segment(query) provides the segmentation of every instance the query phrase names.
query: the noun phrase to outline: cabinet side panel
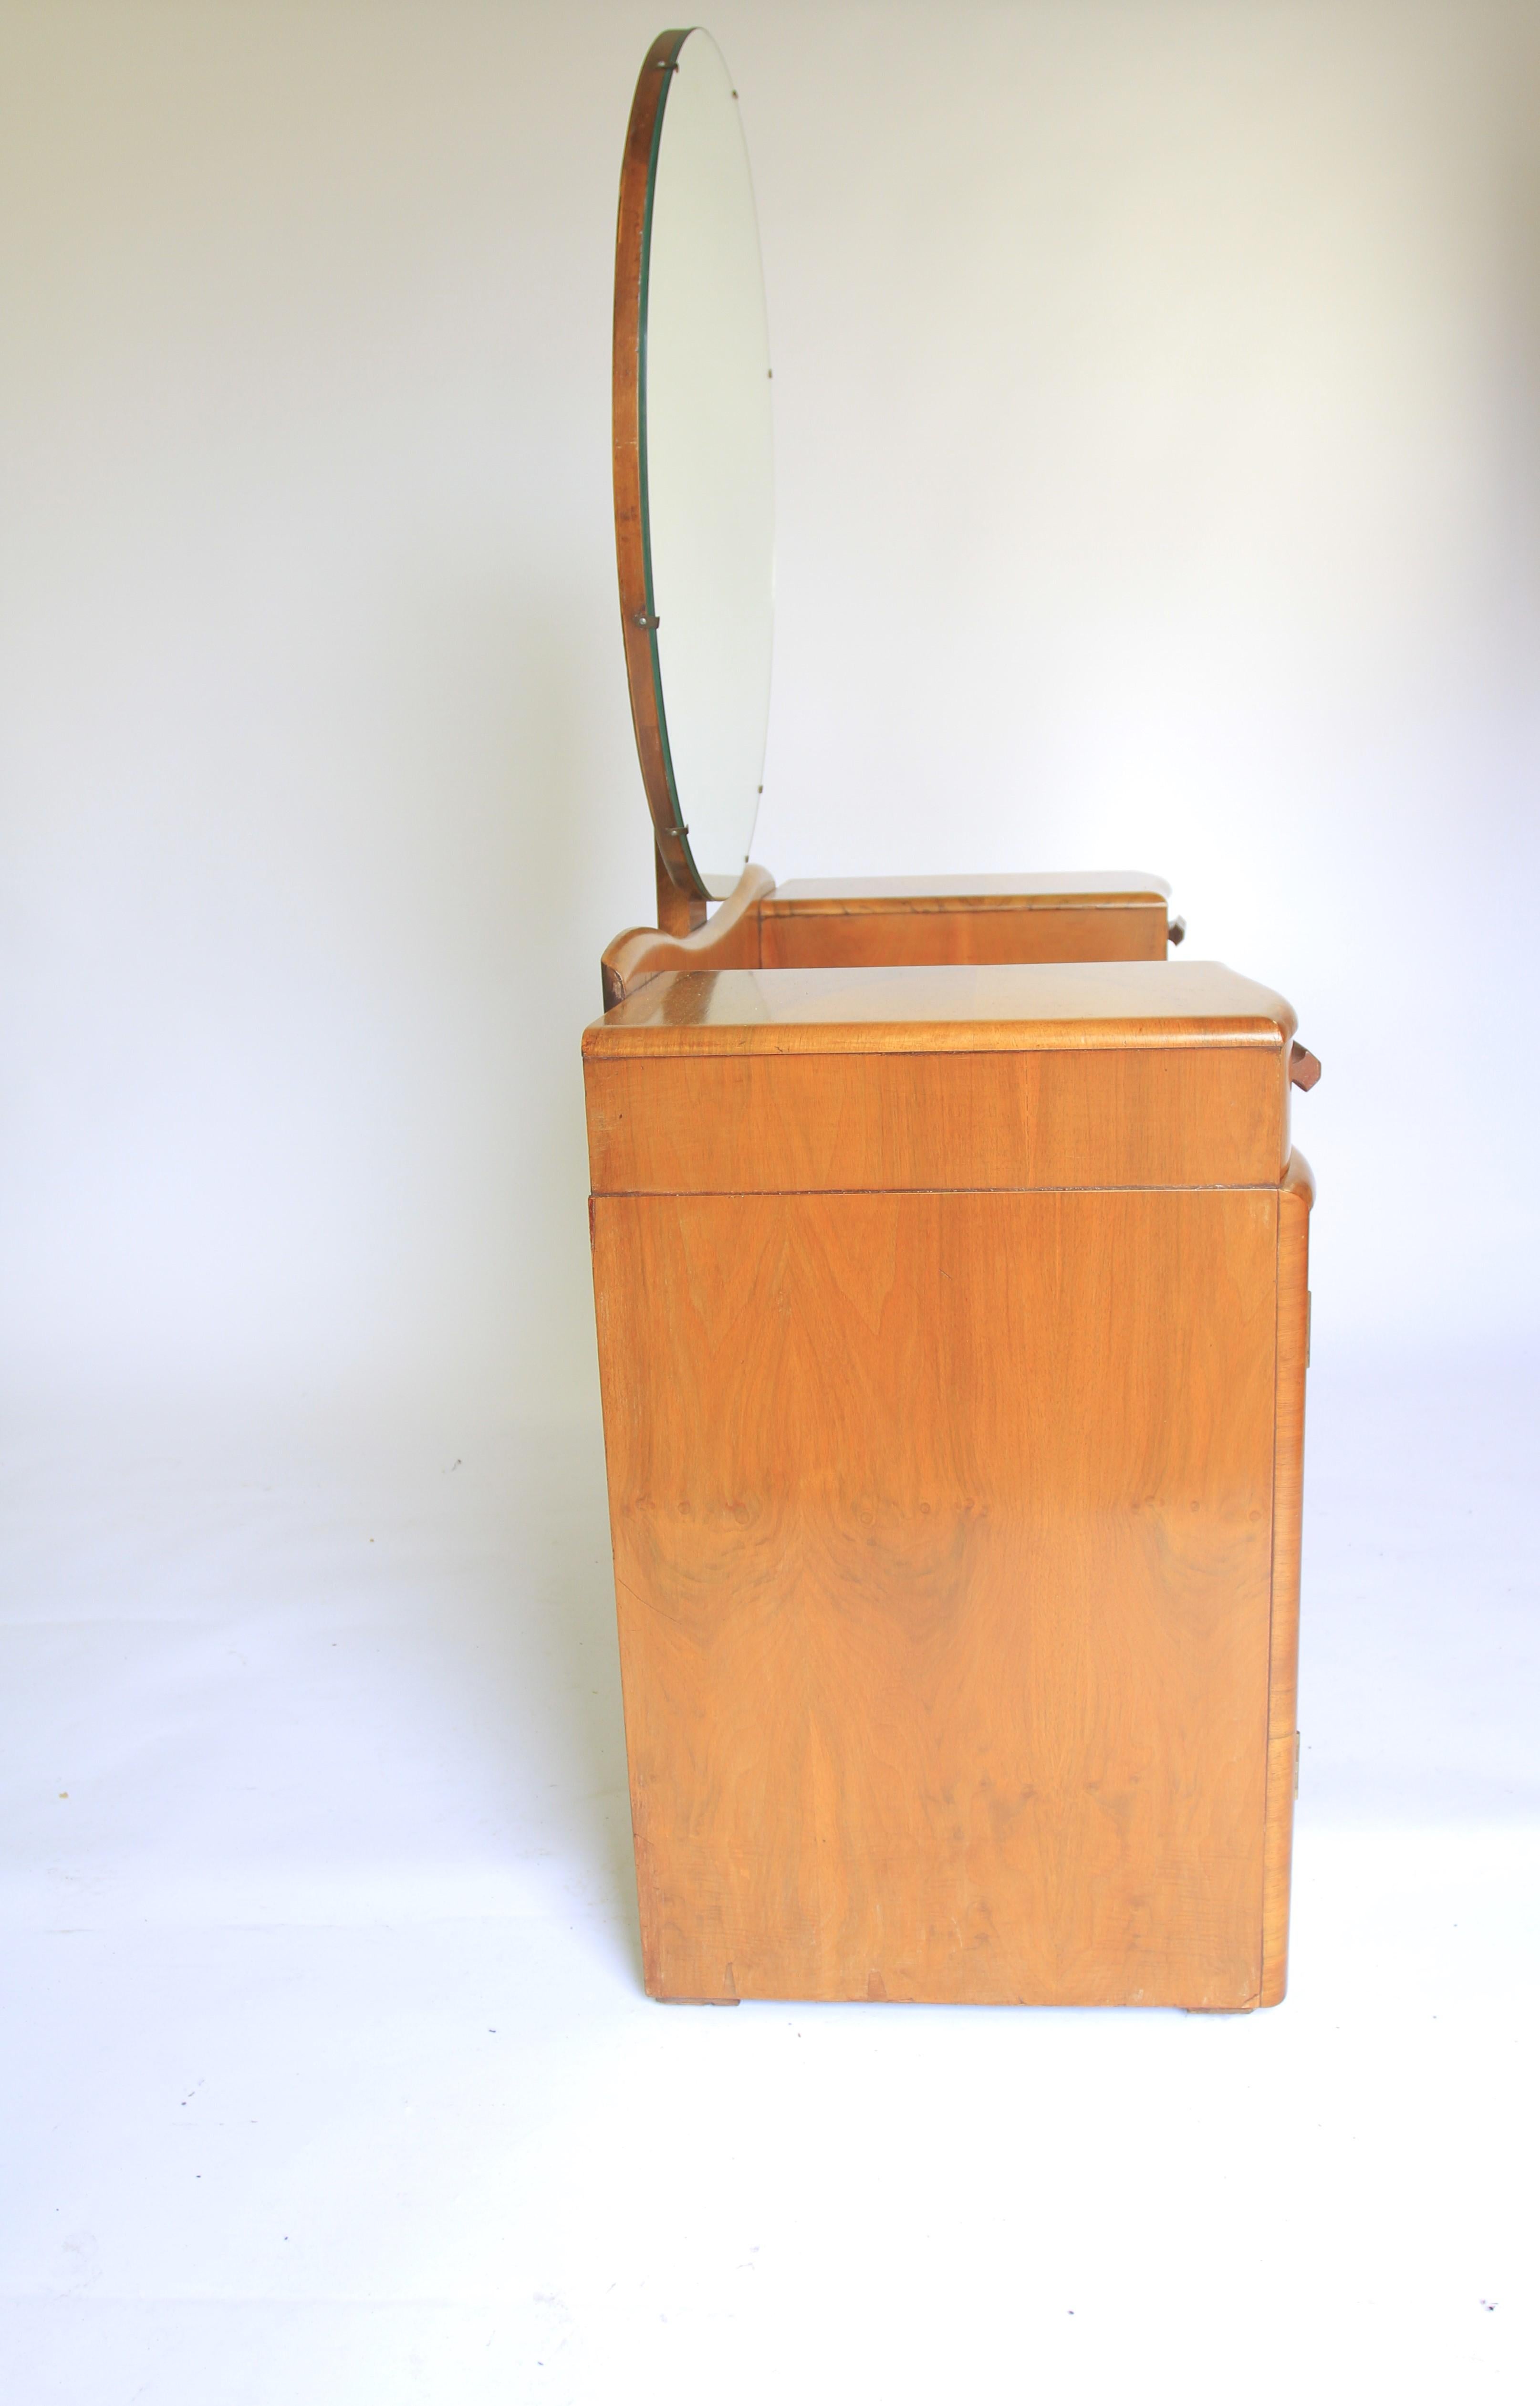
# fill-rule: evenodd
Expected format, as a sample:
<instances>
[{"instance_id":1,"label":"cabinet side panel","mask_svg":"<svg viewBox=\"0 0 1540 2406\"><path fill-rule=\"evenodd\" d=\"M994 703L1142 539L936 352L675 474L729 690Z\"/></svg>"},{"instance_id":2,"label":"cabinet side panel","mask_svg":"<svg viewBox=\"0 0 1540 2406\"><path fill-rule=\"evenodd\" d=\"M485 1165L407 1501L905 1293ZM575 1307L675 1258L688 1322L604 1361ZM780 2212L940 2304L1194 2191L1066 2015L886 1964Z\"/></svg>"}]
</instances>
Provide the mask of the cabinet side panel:
<instances>
[{"instance_id":1,"label":"cabinet side panel","mask_svg":"<svg viewBox=\"0 0 1540 2406\"><path fill-rule=\"evenodd\" d=\"M623 1681L647 1987L656 1995L1253 2006L1260 1989L1276 1324L1277 1192L596 1197L595 1258Z\"/></svg>"},{"instance_id":2,"label":"cabinet side panel","mask_svg":"<svg viewBox=\"0 0 1540 2406\"><path fill-rule=\"evenodd\" d=\"M1307 1165L1295 1153L1279 1198L1278 1290L1278 1388L1274 1481L1274 1526L1269 1692L1268 1766L1263 1940L1263 2005L1278 2004L1286 1993L1294 1794L1297 1764L1297 1670L1301 1559L1305 1402L1308 1340L1308 1225L1313 1191Z\"/></svg>"},{"instance_id":3,"label":"cabinet side panel","mask_svg":"<svg viewBox=\"0 0 1540 2406\"><path fill-rule=\"evenodd\" d=\"M1020 1187L1264 1185L1275 1192L1287 1157L1278 1046L1166 1046L1047 1053L893 1053L657 1058L607 1055L585 1062L590 1161L594 1193L732 1193Z\"/></svg>"},{"instance_id":4,"label":"cabinet side panel","mask_svg":"<svg viewBox=\"0 0 1540 2406\"><path fill-rule=\"evenodd\" d=\"M1167 913L1164 901L983 909L893 908L836 913L826 909L800 911L783 902L761 913L761 965L768 968L841 967L1165 959L1167 946Z\"/></svg>"}]
</instances>

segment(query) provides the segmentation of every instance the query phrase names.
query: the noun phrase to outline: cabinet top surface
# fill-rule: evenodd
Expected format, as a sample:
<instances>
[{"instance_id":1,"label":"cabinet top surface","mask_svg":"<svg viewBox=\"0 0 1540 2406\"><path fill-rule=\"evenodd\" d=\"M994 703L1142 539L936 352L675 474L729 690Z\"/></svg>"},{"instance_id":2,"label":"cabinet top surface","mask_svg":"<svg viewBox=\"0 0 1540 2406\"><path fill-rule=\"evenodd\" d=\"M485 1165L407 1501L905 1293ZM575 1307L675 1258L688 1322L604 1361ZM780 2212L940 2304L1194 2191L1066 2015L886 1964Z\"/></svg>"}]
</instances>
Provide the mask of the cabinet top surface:
<instances>
[{"instance_id":1,"label":"cabinet top surface","mask_svg":"<svg viewBox=\"0 0 1540 2406\"><path fill-rule=\"evenodd\" d=\"M761 902L761 913L825 911L834 913L877 913L895 904L940 911L997 909L1007 905L1051 908L1069 904L1160 903L1170 899L1167 882L1141 870L1102 870L944 876L794 880L782 884Z\"/></svg>"},{"instance_id":2,"label":"cabinet top surface","mask_svg":"<svg viewBox=\"0 0 1540 2406\"><path fill-rule=\"evenodd\" d=\"M658 974L585 1031L586 1056L818 1053L1034 1051L1236 1045L1278 1048L1293 1036L1296 1016L1283 998L1216 963L1137 961L803 969L735 969Z\"/></svg>"}]
</instances>

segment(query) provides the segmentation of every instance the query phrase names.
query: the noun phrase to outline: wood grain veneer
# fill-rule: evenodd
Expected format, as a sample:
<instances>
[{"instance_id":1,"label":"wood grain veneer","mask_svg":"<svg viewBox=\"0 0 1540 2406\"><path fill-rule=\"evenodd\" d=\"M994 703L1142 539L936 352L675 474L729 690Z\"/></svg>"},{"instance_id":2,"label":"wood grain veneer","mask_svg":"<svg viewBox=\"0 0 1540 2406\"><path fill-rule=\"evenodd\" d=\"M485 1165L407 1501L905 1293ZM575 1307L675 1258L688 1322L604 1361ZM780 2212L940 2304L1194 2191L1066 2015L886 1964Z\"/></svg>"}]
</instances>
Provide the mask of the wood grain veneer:
<instances>
[{"instance_id":1,"label":"wood grain veneer","mask_svg":"<svg viewBox=\"0 0 1540 2406\"><path fill-rule=\"evenodd\" d=\"M828 915L875 913L899 908L913 912L988 911L1004 907L1052 908L1093 899L1111 905L1137 902L1169 902L1168 883L1141 870L996 872L911 877L864 877L787 881L775 888L772 909L775 913Z\"/></svg>"},{"instance_id":2,"label":"wood grain veneer","mask_svg":"<svg viewBox=\"0 0 1540 2406\"><path fill-rule=\"evenodd\" d=\"M1293 1831L1298 1758L1297 1691L1305 1409L1309 1323L1308 1231L1314 1180L1307 1160L1296 1152L1292 1157L1279 1196L1277 1289L1278 1363L1274 1478L1268 1738L1263 1936L1263 2005L1280 2003L1286 1991Z\"/></svg>"},{"instance_id":3,"label":"wood grain veneer","mask_svg":"<svg viewBox=\"0 0 1540 2406\"><path fill-rule=\"evenodd\" d=\"M1293 1012L1282 999L1211 963L657 974L586 1035L596 1306L645 1976L653 1995L1165 2004L1244 2011L1284 1992L1292 1819L1308 1172L1288 1147Z\"/></svg>"},{"instance_id":4,"label":"wood grain veneer","mask_svg":"<svg viewBox=\"0 0 1540 2406\"><path fill-rule=\"evenodd\" d=\"M703 972L655 978L584 1032L584 1058L849 1052L1011 1052L1178 1045L1256 1047L1275 1055L1298 1023L1284 998L1216 962L1098 962Z\"/></svg>"},{"instance_id":5,"label":"wood grain veneer","mask_svg":"<svg viewBox=\"0 0 1540 2406\"><path fill-rule=\"evenodd\" d=\"M657 861L658 928L629 928L606 947L601 963L604 1008L609 1011L657 973L712 968L826 968L1165 959L1166 951L1168 890L1161 880L1130 870L923 879L794 881L779 887L765 870L751 864L728 899L707 918L705 901L680 894L659 851Z\"/></svg>"},{"instance_id":6,"label":"wood grain veneer","mask_svg":"<svg viewBox=\"0 0 1540 2406\"><path fill-rule=\"evenodd\" d=\"M1238 1048L1204 1053L1155 1047L1139 1050L954 1054L802 1054L781 1057L596 1059L586 1065L593 1192L750 1192L1248 1184L1276 1185L1288 1147L1288 1118L1276 1065L1265 1054Z\"/></svg>"},{"instance_id":7,"label":"wood grain veneer","mask_svg":"<svg viewBox=\"0 0 1540 2406\"><path fill-rule=\"evenodd\" d=\"M687 973L698 970L759 966L758 906L764 896L773 890L773 880L765 870L750 864L730 896L707 920L702 904L700 921L687 932L674 934L663 928L632 928L615 939L601 956L601 986L604 1011L610 1011L655 976L666 971ZM659 881L665 877L659 858Z\"/></svg>"},{"instance_id":8,"label":"wood grain veneer","mask_svg":"<svg viewBox=\"0 0 1540 2406\"><path fill-rule=\"evenodd\" d=\"M775 888L760 905L760 963L768 968L1136 959L1162 960L1166 956L1168 889L1163 881L1137 872L1113 871L921 879L795 881Z\"/></svg>"},{"instance_id":9,"label":"wood grain veneer","mask_svg":"<svg viewBox=\"0 0 1540 2406\"><path fill-rule=\"evenodd\" d=\"M1250 2006L1260 1993L1278 1204L1277 1193L598 1197L592 1208L605 1425L646 1985L652 1994Z\"/></svg>"},{"instance_id":10,"label":"wood grain veneer","mask_svg":"<svg viewBox=\"0 0 1540 2406\"><path fill-rule=\"evenodd\" d=\"M1211 963L662 975L586 1032L585 1045L591 1174L595 1193L1246 1184L1278 1185L1290 1149L1288 1050L1294 1016L1282 999Z\"/></svg>"}]
</instances>

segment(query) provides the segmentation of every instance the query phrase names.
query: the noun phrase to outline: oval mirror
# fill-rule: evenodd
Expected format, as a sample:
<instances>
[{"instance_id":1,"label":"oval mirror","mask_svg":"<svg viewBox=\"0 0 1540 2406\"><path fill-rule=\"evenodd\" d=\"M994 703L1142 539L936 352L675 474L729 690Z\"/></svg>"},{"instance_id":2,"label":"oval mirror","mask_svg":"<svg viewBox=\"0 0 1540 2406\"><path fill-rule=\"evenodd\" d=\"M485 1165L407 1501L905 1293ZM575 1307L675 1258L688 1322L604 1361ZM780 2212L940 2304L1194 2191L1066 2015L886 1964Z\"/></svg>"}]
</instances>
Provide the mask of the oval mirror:
<instances>
[{"instance_id":1,"label":"oval mirror","mask_svg":"<svg viewBox=\"0 0 1540 2406\"><path fill-rule=\"evenodd\" d=\"M697 28L663 33L649 49L633 101L622 174L616 262L614 368L615 495L620 592L633 724L660 860L685 902L729 894L746 864L761 790L769 704L773 607L773 500L768 332L754 195L736 92L722 55L709 35Z\"/></svg>"}]
</instances>

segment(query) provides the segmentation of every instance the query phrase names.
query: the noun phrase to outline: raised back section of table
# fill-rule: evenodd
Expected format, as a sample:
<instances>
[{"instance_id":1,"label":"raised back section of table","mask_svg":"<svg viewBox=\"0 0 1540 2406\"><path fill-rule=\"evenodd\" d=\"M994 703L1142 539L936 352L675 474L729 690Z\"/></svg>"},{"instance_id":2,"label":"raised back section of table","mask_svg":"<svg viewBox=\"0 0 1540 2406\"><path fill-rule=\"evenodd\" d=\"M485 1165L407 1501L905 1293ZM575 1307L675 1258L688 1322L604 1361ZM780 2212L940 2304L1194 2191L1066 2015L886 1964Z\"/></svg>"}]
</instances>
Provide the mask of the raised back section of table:
<instances>
[{"instance_id":1,"label":"raised back section of table","mask_svg":"<svg viewBox=\"0 0 1540 2406\"><path fill-rule=\"evenodd\" d=\"M750 866L732 895L704 924L685 934L641 927L619 936L602 956L604 1007L609 1010L650 977L671 970L738 968L823 968L1165 959L1169 941L1180 941L1181 925L1168 920L1169 888L1163 880L1137 870L1046 872L970 877L804 880L778 885L767 870Z\"/></svg>"}]
</instances>

